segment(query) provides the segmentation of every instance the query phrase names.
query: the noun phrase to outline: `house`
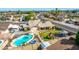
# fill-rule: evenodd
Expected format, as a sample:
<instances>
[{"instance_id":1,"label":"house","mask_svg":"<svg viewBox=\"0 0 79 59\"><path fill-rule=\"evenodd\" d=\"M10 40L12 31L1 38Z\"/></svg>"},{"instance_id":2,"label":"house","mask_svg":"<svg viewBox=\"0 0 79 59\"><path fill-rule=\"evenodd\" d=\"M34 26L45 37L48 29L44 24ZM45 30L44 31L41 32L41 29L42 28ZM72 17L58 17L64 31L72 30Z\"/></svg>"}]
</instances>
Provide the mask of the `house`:
<instances>
[{"instance_id":1,"label":"house","mask_svg":"<svg viewBox=\"0 0 79 59\"><path fill-rule=\"evenodd\" d=\"M63 22L70 21L70 19L69 18L65 18L63 21Z\"/></svg>"},{"instance_id":2,"label":"house","mask_svg":"<svg viewBox=\"0 0 79 59\"><path fill-rule=\"evenodd\" d=\"M11 14L10 21L13 21L14 20L14 16L12 15Z\"/></svg>"},{"instance_id":3,"label":"house","mask_svg":"<svg viewBox=\"0 0 79 59\"><path fill-rule=\"evenodd\" d=\"M10 23L0 23L0 31L5 31L8 27Z\"/></svg>"},{"instance_id":4,"label":"house","mask_svg":"<svg viewBox=\"0 0 79 59\"><path fill-rule=\"evenodd\" d=\"M16 31L20 30L19 29L19 26L17 25L12 24L8 23L0 23L0 29L1 33L3 31L6 33L10 31L10 32L15 30Z\"/></svg>"},{"instance_id":5,"label":"house","mask_svg":"<svg viewBox=\"0 0 79 59\"><path fill-rule=\"evenodd\" d=\"M49 21L44 21L44 22L40 20L30 20L28 23L28 24L30 28L34 27L43 28L51 28L55 26Z\"/></svg>"},{"instance_id":6,"label":"house","mask_svg":"<svg viewBox=\"0 0 79 59\"><path fill-rule=\"evenodd\" d=\"M20 20L18 21L24 21L25 16L28 16L28 14L23 14L20 16Z\"/></svg>"},{"instance_id":7,"label":"house","mask_svg":"<svg viewBox=\"0 0 79 59\"><path fill-rule=\"evenodd\" d=\"M14 21L19 21L20 19L20 15L14 15Z\"/></svg>"},{"instance_id":8,"label":"house","mask_svg":"<svg viewBox=\"0 0 79 59\"><path fill-rule=\"evenodd\" d=\"M21 16L20 19L20 21L23 21L23 16Z\"/></svg>"},{"instance_id":9,"label":"house","mask_svg":"<svg viewBox=\"0 0 79 59\"><path fill-rule=\"evenodd\" d=\"M24 27L22 28L26 28L30 26L27 24L21 24L19 25Z\"/></svg>"},{"instance_id":10,"label":"house","mask_svg":"<svg viewBox=\"0 0 79 59\"><path fill-rule=\"evenodd\" d=\"M38 25L39 28L44 28L42 29L47 28L52 28L56 25L53 25L50 21L46 21L44 22L40 22Z\"/></svg>"},{"instance_id":11,"label":"house","mask_svg":"<svg viewBox=\"0 0 79 59\"><path fill-rule=\"evenodd\" d=\"M18 25L9 24L8 28L7 29L12 33L16 31L19 31L20 26Z\"/></svg>"},{"instance_id":12,"label":"house","mask_svg":"<svg viewBox=\"0 0 79 59\"><path fill-rule=\"evenodd\" d=\"M32 20L28 21L28 24L30 28L33 27L37 26L40 22L40 20Z\"/></svg>"}]
</instances>

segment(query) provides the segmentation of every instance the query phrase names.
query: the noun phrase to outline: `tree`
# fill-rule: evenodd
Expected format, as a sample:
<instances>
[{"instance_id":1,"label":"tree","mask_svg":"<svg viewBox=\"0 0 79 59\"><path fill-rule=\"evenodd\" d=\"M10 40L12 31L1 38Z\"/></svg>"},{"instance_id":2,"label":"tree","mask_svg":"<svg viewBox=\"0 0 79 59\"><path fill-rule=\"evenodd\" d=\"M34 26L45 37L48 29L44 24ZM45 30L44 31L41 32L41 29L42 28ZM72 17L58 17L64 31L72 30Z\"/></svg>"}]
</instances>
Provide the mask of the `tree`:
<instances>
[{"instance_id":1,"label":"tree","mask_svg":"<svg viewBox=\"0 0 79 59\"><path fill-rule=\"evenodd\" d=\"M72 13L76 13L78 11L76 10L72 10Z\"/></svg>"},{"instance_id":2,"label":"tree","mask_svg":"<svg viewBox=\"0 0 79 59\"><path fill-rule=\"evenodd\" d=\"M25 16L25 21L27 21L31 19L31 16L29 15L27 16Z\"/></svg>"},{"instance_id":3,"label":"tree","mask_svg":"<svg viewBox=\"0 0 79 59\"><path fill-rule=\"evenodd\" d=\"M60 16L60 14L62 11L57 8L56 9L49 12L50 13L54 15L56 18L59 14Z\"/></svg>"},{"instance_id":4,"label":"tree","mask_svg":"<svg viewBox=\"0 0 79 59\"><path fill-rule=\"evenodd\" d=\"M30 16L34 16L34 12L33 11L30 11L26 13L30 15Z\"/></svg>"},{"instance_id":5,"label":"tree","mask_svg":"<svg viewBox=\"0 0 79 59\"><path fill-rule=\"evenodd\" d=\"M49 16L49 14L43 14L45 15L43 16L48 18Z\"/></svg>"},{"instance_id":6,"label":"tree","mask_svg":"<svg viewBox=\"0 0 79 59\"><path fill-rule=\"evenodd\" d=\"M24 12L20 10L19 11L18 9L17 14L23 14Z\"/></svg>"},{"instance_id":7,"label":"tree","mask_svg":"<svg viewBox=\"0 0 79 59\"><path fill-rule=\"evenodd\" d=\"M79 30L76 34L76 38L75 41L78 46L79 44Z\"/></svg>"}]
</instances>

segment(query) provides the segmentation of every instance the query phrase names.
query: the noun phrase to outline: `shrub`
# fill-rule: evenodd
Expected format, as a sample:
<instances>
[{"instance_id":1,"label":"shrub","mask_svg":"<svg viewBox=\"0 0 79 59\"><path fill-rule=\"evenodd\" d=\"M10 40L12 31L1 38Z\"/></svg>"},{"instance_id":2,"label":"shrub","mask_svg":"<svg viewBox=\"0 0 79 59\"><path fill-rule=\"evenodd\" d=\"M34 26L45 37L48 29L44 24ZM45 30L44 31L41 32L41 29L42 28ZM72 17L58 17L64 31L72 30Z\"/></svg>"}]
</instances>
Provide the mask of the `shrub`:
<instances>
[{"instance_id":1,"label":"shrub","mask_svg":"<svg viewBox=\"0 0 79 59\"><path fill-rule=\"evenodd\" d=\"M46 30L43 32L38 33L41 34L39 35L43 37L45 41L50 40L55 38L53 36L54 34L58 34L62 32L60 30L52 29L50 30ZM52 34L53 34L53 35L49 35Z\"/></svg>"},{"instance_id":2,"label":"shrub","mask_svg":"<svg viewBox=\"0 0 79 59\"><path fill-rule=\"evenodd\" d=\"M27 21L31 19L31 16L27 15L29 16L25 16L25 21Z\"/></svg>"},{"instance_id":3,"label":"shrub","mask_svg":"<svg viewBox=\"0 0 79 59\"><path fill-rule=\"evenodd\" d=\"M41 32L40 35L41 36L43 37L44 41L47 41L53 39L53 37L49 36L49 32Z\"/></svg>"},{"instance_id":4,"label":"shrub","mask_svg":"<svg viewBox=\"0 0 79 59\"><path fill-rule=\"evenodd\" d=\"M79 30L76 35L76 37L75 41L78 46L79 44Z\"/></svg>"}]
</instances>

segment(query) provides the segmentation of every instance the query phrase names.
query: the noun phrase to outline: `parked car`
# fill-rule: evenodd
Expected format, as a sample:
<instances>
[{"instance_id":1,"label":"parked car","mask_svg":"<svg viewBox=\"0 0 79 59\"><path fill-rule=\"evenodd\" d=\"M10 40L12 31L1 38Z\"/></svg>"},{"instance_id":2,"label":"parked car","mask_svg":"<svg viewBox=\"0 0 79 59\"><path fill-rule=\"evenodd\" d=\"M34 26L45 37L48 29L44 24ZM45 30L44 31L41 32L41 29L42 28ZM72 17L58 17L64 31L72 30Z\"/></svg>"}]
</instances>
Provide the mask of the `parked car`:
<instances>
[{"instance_id":1,"label":"parked car","mask_svg":"<svg viewBox=\"0 0 79 59\"><path fill-rule=\"evenodd\" d=\"M79 25L79 22L74 22L75 25Z\"/></svg>"},{"instance_id":2,"label":"parked car","mask_svg":"<svg viewBox=\"0 0 79 59\"><path fill-rule=\"evenodd\" d=\"M70 24L74 24L74 22L72 21L66 21L66 23Z\"/></svg>"}]
</instances>

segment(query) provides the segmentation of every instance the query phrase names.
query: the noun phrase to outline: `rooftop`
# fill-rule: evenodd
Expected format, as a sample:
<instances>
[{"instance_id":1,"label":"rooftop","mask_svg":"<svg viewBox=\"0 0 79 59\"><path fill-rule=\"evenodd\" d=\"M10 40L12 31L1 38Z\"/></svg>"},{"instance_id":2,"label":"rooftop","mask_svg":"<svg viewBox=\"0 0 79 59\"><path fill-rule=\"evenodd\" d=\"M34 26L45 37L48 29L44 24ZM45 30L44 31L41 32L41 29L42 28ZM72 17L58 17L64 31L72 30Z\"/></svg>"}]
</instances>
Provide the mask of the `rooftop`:
<instances>
[{"instance_id":1,"label":"rooftop","mask_svg":"<svg viewBox=\"0 0 79 59\"><path fill-rule=\"evenodd\" d=\"M10 23L0 23L0 30L5 31L8 27Z\"/></svg>"}]
</instances>

